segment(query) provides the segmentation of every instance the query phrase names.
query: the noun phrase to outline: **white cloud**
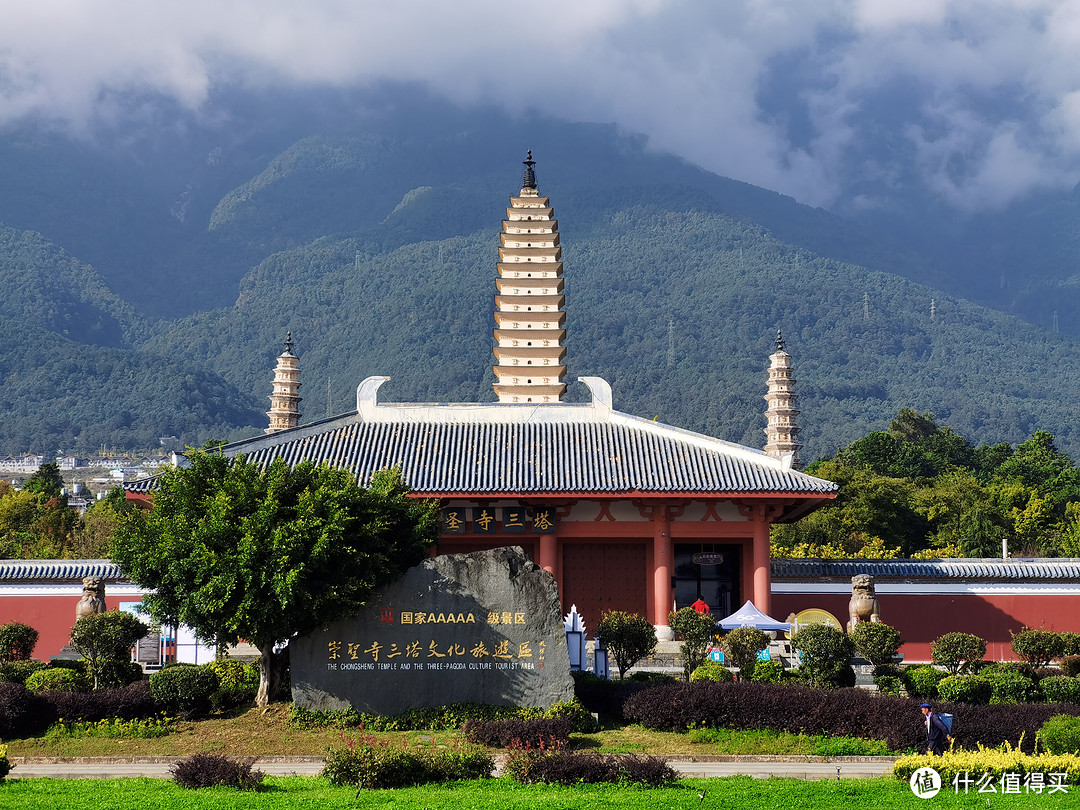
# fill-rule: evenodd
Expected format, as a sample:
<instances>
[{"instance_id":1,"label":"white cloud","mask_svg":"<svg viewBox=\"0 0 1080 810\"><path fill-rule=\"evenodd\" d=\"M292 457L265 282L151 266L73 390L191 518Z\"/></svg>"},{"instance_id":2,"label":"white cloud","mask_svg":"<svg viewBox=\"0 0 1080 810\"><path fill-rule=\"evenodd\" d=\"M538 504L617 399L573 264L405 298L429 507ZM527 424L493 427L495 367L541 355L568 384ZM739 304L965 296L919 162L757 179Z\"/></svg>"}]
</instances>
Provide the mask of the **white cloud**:
<instances>
[{"instance_id":1,"label":"white cloud","mask_svg":"<svg viewBox=\"0 0 1080 810\"><path fill-rule=\"evenodd\" d=\"M612 121L649 135L653 143L719 172L825 205L844 197L856 181L896 182L906 149L928 187L962 207L1001 205L1033 188L1070 185L1080 178L1080 4L1077 0L710 0L554 0L540 6L473 0L383 3L361 0L195 0L149 3L132 0L0 0L0 125L32 117L76 130L90 130L120 109L117 97L152 90L197 111L218 83L347 85L389 79L423 82L452 100L494 102L582 120Z\"/></svg>"}]
</instances>

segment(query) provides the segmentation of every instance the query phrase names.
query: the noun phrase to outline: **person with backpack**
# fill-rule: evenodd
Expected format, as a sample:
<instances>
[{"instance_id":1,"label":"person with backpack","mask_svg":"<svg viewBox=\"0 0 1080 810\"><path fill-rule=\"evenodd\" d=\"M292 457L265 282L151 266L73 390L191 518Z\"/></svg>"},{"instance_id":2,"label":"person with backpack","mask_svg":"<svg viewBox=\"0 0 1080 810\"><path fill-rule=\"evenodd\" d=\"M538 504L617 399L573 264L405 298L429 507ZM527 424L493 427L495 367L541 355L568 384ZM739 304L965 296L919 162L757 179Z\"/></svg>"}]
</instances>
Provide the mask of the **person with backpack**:
<instances>
[{"instance_id":1,"label":"person with backpack","mask_svg":"<svg viewBox=\"0 0 1080 810\"><path fill-rule=\"evenodd\" d=\"M933 712L930 703L923 703L920 707L921 711L924 716L927 733L927 753L938 756L943 755L947 742L952 743L951 730L943 721L938 714Z\"/></svg>"}]
</instances>

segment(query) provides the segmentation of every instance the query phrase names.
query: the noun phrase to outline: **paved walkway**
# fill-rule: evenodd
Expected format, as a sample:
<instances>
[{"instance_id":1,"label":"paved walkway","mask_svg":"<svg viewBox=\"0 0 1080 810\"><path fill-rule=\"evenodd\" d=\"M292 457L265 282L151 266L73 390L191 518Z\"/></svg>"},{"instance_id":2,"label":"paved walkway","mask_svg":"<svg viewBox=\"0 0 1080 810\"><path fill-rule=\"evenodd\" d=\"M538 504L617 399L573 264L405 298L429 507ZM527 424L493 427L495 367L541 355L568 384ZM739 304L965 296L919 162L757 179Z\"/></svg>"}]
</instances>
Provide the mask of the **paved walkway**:
<instances>
[{"instance_id":1,"label":"paved walkway","mask_svg":"<svg viewBox=\"0 0 1080 810\"><path fill-rule=\"evenodd\" d=\"M757 778L780 777L807 779L865 778L892 774L893 757L840 757L829 759L814 757L769 757L731 756L693 759L673 757L668 761L681 776L701 778L746 775ZM168 778L176 758L146 757L129 759L83 758L68 760L17 757L12 759L16 765L7 779L32 778L113 778L136 777ZM321 771L323 763L320 757L270 757L255 760L254 766L269 776L315 776Z\"/></svg>"}]
</instances>

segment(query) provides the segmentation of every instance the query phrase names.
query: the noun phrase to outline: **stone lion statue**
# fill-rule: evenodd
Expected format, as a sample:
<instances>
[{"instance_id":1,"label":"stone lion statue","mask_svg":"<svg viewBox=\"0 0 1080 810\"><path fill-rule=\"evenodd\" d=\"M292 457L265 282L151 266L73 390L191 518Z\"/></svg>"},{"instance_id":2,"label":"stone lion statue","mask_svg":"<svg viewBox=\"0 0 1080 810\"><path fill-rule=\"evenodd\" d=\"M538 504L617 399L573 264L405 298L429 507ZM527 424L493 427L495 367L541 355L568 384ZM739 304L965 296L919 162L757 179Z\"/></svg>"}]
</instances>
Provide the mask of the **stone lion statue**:
<instances>
[{"instance_id":1,"label":"stone lion statue","mask_svg":"<svg viewBox=\"0 0 1080 810\"><path fill-rule=\"evenodd\" d=\"M83 593L76 606L76 620L88 615L106 612L105 593L105 584L104 579L97 577L87 577L82 579Z\"/></svg>"},{"instance_id":2,"label":"stone lion statue","mask_svg":"<svg viewBox=\"0 0 1080 810\"><path fill-rule=\"evenodd\" d=\"M863 622L879 623L881 621L879 601L876 597L875 588L873 577L867 574L859 574L852 577L852 594L849 604L849 620L846 631L850 634L858 623Z\"/></svg>"}]
</instances>

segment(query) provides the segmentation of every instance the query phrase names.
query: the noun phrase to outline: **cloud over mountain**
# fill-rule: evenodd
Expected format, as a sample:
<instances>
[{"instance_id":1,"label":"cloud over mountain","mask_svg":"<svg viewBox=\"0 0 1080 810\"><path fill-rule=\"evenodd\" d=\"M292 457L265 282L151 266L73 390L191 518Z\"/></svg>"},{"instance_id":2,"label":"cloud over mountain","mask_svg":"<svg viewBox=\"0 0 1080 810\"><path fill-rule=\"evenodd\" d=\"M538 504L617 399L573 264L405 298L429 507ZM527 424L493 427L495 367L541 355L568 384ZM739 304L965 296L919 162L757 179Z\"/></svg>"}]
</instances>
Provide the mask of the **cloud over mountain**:
<instances>
[{"instance_id":1,"label":"cloud over mountain","mask_svg":"<svg viewBox=\"0 0 1080 810\"><path fill-rule=\"evenodd\" d=\"M722 174L778 190L815 205L875 206L894 189L915 186L963 211L1000 207L1032 190L1072 187L1080 174L1080 3L1045 0L824 0L817 2L742 0L553 0L540 6L472 1L388 3L312 0L301 5L283 0L191 0L182 4L41 0L33 4L7 1L0 30L0 126L29 121L86 134L117 120L148 115L148 99L166 97L198 114L219 86L353 86L389 80L420 82L453 101L496 103L512 111L534 110L578 120L611 121L649 136L652 144Z\"/></svg>"}]
</instances>

